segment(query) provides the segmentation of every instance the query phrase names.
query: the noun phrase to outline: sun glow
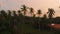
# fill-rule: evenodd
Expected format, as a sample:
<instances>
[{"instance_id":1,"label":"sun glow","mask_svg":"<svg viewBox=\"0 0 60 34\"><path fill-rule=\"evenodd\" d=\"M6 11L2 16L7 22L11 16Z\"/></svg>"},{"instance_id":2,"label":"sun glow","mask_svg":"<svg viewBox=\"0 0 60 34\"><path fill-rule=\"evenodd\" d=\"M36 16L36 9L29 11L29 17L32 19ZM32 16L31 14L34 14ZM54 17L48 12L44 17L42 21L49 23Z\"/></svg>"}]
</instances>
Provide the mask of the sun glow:
<instances>
[{"instance_id":1,"label":"sun glow","mask_svg":"<svg viewBox=\"0 0 60 34\"><path fill-rule=\"evenodd\" d=\"M51 24L53 26L56 24Z\"/></svg>"}]
</instances>

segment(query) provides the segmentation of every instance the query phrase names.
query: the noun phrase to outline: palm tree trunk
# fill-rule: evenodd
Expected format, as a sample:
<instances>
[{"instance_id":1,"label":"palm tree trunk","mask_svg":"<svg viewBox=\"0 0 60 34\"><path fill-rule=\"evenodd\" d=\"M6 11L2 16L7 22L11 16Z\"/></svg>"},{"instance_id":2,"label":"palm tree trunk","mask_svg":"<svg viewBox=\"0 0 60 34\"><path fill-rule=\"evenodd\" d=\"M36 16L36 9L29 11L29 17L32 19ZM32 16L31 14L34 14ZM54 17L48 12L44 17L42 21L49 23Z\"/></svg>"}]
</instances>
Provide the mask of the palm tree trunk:
<instances>
[{"instance_id":1,"label":"palm tree trunk","mask_svg":"<svg viewBox=\"0 0 60 34\"><path fill-rule=\"evenodd\" d=\"M22 28L22 34L24 34L24 30L25 20L25 16L23 17Z\"/></svg>"},{"instance_id":2,"label":"palm tree trunk","mask_svg":"<svg viewBox=\"0 0 60 34\"><path fill-rule=\"evenodd\" d=\"M39 28L39 34L40 34L40 20L38 20Z\"/></svg>"},{"instance_id":3,"label":"palm tree trunk","mask_svg":"<svg viewBox=\"0 0 60 34\"><path fill-rule=\"evenodd\" d=\"M39 34L40 34L40 20L41 22L40 17L38 17L38 21L39 27ZM39 16L40 16L40 15L39 14Z\"/></svg>"}]
</instances>

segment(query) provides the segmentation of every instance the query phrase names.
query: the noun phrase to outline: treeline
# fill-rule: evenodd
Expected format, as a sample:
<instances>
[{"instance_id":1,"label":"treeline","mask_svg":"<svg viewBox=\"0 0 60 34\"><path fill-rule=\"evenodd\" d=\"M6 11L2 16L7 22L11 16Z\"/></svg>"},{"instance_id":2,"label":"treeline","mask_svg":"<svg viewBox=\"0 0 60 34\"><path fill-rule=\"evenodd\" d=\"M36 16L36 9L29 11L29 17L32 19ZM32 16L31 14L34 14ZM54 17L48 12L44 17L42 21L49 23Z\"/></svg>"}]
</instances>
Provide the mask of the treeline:
<instances>
[{"instance_id":1,"label":"treeline","mask_svg":"<svg viewBox=\"0 0 60 34\"><path fill-rule=\"evenodd\" d=\"M34 13L34 9L33 8L29 8L24 5L21 6L23 7L19 10L18 11L12 10L14 11L6 10L8 11L1 10L0 13L0 34L2 34L3 33L4 34L3 32L6 32L6 31L10 33L9 34L12 34L22 34L23 32L23 28L25 24L33 24L31 25L35 28L38 28L40 32L40 29L45 29L47 24L56 23L60 23L60 17L53 18L54 13L55 13L54 9L50 8L48 8L48 13L47 11L48 17L48 19L45 13L42 18L41 16L40 18L40 16L42 13L40 8L37 12L38 16L39 17L35 17L36 15ZM30 13L31 13L32 17L26 16L27 9L29 9ZM16 13L17 12L17 15ZM8 33L5 33L7 34Z\"/></svg>"}]
</instances>

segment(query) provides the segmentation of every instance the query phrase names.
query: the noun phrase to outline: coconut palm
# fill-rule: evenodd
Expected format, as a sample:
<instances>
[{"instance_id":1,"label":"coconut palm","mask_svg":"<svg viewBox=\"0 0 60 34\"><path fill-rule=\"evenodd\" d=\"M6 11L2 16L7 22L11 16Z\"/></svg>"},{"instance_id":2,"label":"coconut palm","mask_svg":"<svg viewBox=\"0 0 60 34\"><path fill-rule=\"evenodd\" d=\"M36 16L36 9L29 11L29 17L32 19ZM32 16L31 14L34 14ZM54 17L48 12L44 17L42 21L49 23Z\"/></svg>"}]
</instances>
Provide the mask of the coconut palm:
<instances>
[{"instance_id":1,"label":"coconut palm","mask_svg":"<svg viewBox=\"0 0 60 34\"><path fill-rule=\"evenodd\" d=\"M22 23L23 19L22 18L22 14L20 10L18 10L18 26L17 24L18 29L18 33L21 34L22 34Z\"/></svg>"},{"instance_id":2,"label":"coconut palm","mask_svg":"<svg viewBox=\"0 0 60 34\"><path fill-rule=\"evenodd\" d=\"M24 5L23 4L21 10L24 11L24 17L26 15L27 7Z\"/></svg>"},{"instance_id":3,"label":"coconut palm","mask_svg":"<svg viewBox=\"0 0 60 34\"><path fill-rule=\"evenodd\" d=\"M8 10L8 16L11 16L11 12L12 11Z\"/></svg>"},{"instance_id":4,"label":"coconut palm","mask_svg":"<svg viewBox=\"0 0 60 34\"><path fill-rule=\"evenodd\" d=\"M39 8L37 15L38 13L38 17L42 14L40 9Z\"/></svg>"},{"instance_id":5,"label":"coconut palm","mask_svg":"<svg viewBox=\"0 0 60 34\"><path fill-rule=\"evenodd\" d=\"M15 33L16 32L17 34L17 18L18 18L15 10L13 10L13 32Z\"/></svg>"},{"instance_id":6,"label":"coconut palm","mask_svg":"<svg viewBox=\"0 0 60 34\"><path fill-rule=\"evenodd\" d=\"M15 18L17 16L16 11L13 10L13 14Z\"/></svg>"},{"instance_id":7,"label":"coconut palm","mask_svg":"<svg viewBox=\"0 0 60 34\"><path fill-rule=\"evenodd\" d=\"M22 14L20 10L18 10L18 16L21 16Z\"/></svg>"},{"instance_id":8,"label":"coconut palm","mask_svg":"<svg viewBox=\"0 0 60 34\"><path fill-rule=\"evenodd\" d=\"M34 9L32 8L30 8L30 12L32 16L33 14Z\"/></svg>"},{"instance_id":9,"label":"coconut palm","mask_svg":"<svg viewBox=\"0 0 60 34\"><path fill-rule=\"evenodd\" d=\"M3 10L1 10L1 16L7 17L7 13Z\"/></svg>"},{"instance_id":10,"label":"coconut palm","mask_svg":"<svg viewBox=\"0 0 60 34\"><path fill-rule=\"evenodd\" d=\"M45 20L47 18L46 14L44 14L43 17Z\"/></svg>"},{"instance_id":11,"label":"coconut palm","mask_svg":"<svg viewBox=\"0 0 60 34\"><path fill-rule=\"evenodd\" d=\"M48 12L49 22L52 23L53 19L52 20L53 16L53 15L56 15L53 13L55 13L54 9L50 8L48 8L48 10L47 14ZM52 31L52 28L51 29Z\"/></svg>"},{"instance_id":12,"label":"coconut palm","mask_svg":"<svg viewBox=\"0 0 60 34\"><path fill-rule=\"evenodd\" d=\"M50 8L48 8L48 13L47 11L49 19L51 19L53 16L55 12L54 9Z\"/></svg>"},{"instance_id":13,"label":"coconut palm","mask_svg":"<svg viewBox=\"0 0 60 34\"><path fill-rule=\"evenodd\" d=\"M40 9L39 8L37 15L38 13L38 19L39 17L38 21L39 27L39 34L40 34L40 20L42 19L39 18L41 14L42 14Z\"/></svg>"},{"instance_id":14,"label":"coconut palm","mask_svg":"<svg viewBox=\"0 0 60 34\"><path fill-rule=\"evenodd\" d=\"M39 18L41 14L41 10L39 8L37 15L38 13L38 19L39 17L38 21L39 27L39 32L40 30L40 21L39 23L40 19L41 18Z\"/></svg>"},{"instance_id":15,"label":"coconut palm","mask_svg":"<svg viewBox=\"0 0 60 34\"><path fill-rule=\"evenodd\" d=\"M48 8L48 12L46 13L48 13L49 21L50 23L54 23L51 21L53 21L52 17L53 19L53 15L56 15L54 14L55 12L53 8ZM52 28L51 29L52 31Z\"/></svg>"},{"instance_id":16,"label":"coconut palm","mask_svg":"<svg viewBox=\"0 0 60 34\"><path fill-rule=\"evenodd\" d=\"M3 10L1 10L1 18L4 20L8 19L7 18L7 13Z\"/></svg>"},{"instance_id":17,"label":"coconut palm","mask_svg":"<svg viewBox=\"0 0 60 34\"><path fill-rule=\"evenodd\" d=\"M8 10L8 16L7 17L9 25L9 30L12 34L12 26L11 23L12 25L11 20L12 15L11 17L11 12L12 11Z\"/></svg>"},{"instance_id":18,"label":"coconut palm","mask_svg":"<svg viewBox=\"0 0 60 34\"><path fill-rule=\"evenodd\" d=\"M21 11L24 11L24 19L22 23L22 32L24 32L24 29L25 17L27 9L28 8L24 5L22 5Z\"/></svg>"},{"instance_id":19,"label":"coconut palm","mask_svg":"<svg viewBox=\"0 0 60 34\"><path fill-rule=\"evenodd\" d=\"M3 30L7 31L5 30L8 29L9 25L8 27L7 17L7 13L3 10L1 10L1 18L0 16L1 20L0 18L1 22L0 24L1 26L0 27L3 27L1 28L0 29L1 29L3 33ZM4 28L4 27L5 27L6 28Z\"/></svg>"}]
</instances>

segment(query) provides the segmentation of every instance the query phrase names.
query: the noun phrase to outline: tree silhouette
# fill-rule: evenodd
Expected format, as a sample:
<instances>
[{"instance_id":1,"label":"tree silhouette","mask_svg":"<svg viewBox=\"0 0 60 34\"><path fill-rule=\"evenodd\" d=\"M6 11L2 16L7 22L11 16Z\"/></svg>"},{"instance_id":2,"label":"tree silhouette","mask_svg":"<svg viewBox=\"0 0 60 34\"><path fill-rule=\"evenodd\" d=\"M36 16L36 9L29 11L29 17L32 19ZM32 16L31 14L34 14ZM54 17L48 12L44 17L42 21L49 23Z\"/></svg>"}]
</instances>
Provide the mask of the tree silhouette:
<instances>
[{"instance_id":1,"label":"tree silhouette","mask_svg":"<svg viewBox=\"0 0 60 34\"><path fill-rule=\"evenodd\" d=\"M8 9L7 14L5 10L1 10L0 13L0 34L1 34L2 31L2 33L5 32L4 34L7 32L9 32L9 34L31 34L35 34L35 31L37 34L39 33L40 34L40 33L42 30L43 28L43 30L48 29L50 29L50 25L48 24L54 23L58 23L59 25L60 21L60 17L53 18L53 15L56 15L54 14L55 12L53 8L48 8L48 12L47 12L49 19L47 17L45 13L43 16L44 17L41 17L42 11L41 13L41 9L39 9L37 10L37 14L36 14L35 15L34 10L31 6L30 8L25 6L26 5L22 5L21 10L18 10L16 15L16 11L14 9L13 11L9 10ZM28 8L28 10L32 16L33 17L26 16L27 10ZM36 32L37 31L39 30L39 32ZM35 16L37 15L37 17ZM34 29L34 33L33 32ZM22 13L23 13L23 14L22 15ZM36 28L37 28L37 29L36 30ZM25 32L25 30L26 30L26 31ZM31 31L32 31L32 32L31 33ZM46 32L47 32L47 31L46 30ZM50 32L51 32L51 31L50 30Z\"/></svg>"},{"instance_id":2,"label":"tree silhouette","mask_svg":"<svg viewBox=\"0 0 60 34\"><path fill-rule=\"evenodd\" d=\"M48 8L48 13L47 11L49 19L49 23L54 23L52 22L53 20L53 15L56 15L54 14L55 12L53 8ZM52 30L52 28L49 29Z\"/></svg>"},{"instance_id":3,"label":"tree silhouette","mask_svg":"<svg viewBox=\"0 0 60 34\"><path fill-rule=\"evenodd\" d=\"M39 30L39 34L40 34L40 29L41 17L40 19L41 13L42 15L40 8L37 13L38 15L38 20Z\"/></svg>"},{"instance_id":4,"label":"tree silhouette","mask_svg":"<svg viewBox=\"0 0 60 34\"><path fill-rule=\"evenodd\" d=\"M18 18L15 10L13 10L13 32L14 34L17 33L17 18Z\"/></svg>"},{"instance_id":5,"label":"tree silhouette","mask_svg":"<svg viewBox=\"0 0 60 34\"><path fill-rule=\"evenodd\" d=\"M13 27L12 23L12 19L11 12L10 10L6 10L8 11L8 14L7 19L9 20L7 20L9 24L9 32L12 34L12 28L13 30L12 25Z\"/></svg>"},{"instance_id":6,"label":"tree silhouette","mask_svg":"<svg viewBox=\"0 0 60 34\"><path fill-rule=\"evenodd\" d=\"M26 15L27 7L24 5L23 4L21 10L24 11L24 15Z\"/></svg>"},{"instance_id":7,"label":"tree silhouette","mask_svg":"<svg viewBox=\"0 0 60 34\"><path fill-rule=\"evenodd\" d=\"M45 30L46 28L47 22L47 18L46 14L44 14L41 20L40 27L41 30Z\"/></svg>"},{"instance_id":8,"label":"tree silhouette","mask_svg":"<svg viewBox=\"0 0 60 34\"><path fill-rule=\"evenodd\" d=\"M3 10L1 10L1 16L4 17L2 16L7 17L7 13Z\"/></svg>"},{"instance_id":9,"label":"tree silhouette","mask_svg":"<svg viewBox=\"0 0 60 34\"><path fill-rule=\"evenodd\" d=\"M0 15L1 19L0 19L1 21L0 25L1 23L1 28L0 32L7 31L9 26L8 22L7 21L7 13L3 10L1 10L1 17Z\"/></svg>"},{"instance_id":10,"label":"tree silhouette","mask_svg":"<svg viewBox=\"0 0 60 34\"><path fill-rule=\"evenodd\" d=\"M48 8L48 13L47 11L49 19L53 18L54 13L55 13L54 9L50 8Z\"/></svg>"},{"instance_id":11,"label":"tree silhouette","mask_svg":"<svg viewBox=\"0 0 60 34\"><path fill-rule=\"evenodd\" d=\"M1 10L1 16L2 20L6 20L7 18L7 13L3 10Z\"/></svg>"},{"instance_id":12,"label":"tree silhouette","mask_svg":"<svg viewBox=\"0 0 60 34\"><path fill-rule=\"evenodd\" d=\"M18 29L18 33L21 34L22 34L22 30L23 28L22 27L22 22L23 24L22 20L23 22L23 17L21 16L23 16L20 10L18 10L18 26L17 24Z\"/></svg>"},{"instance_id":13,"label":"tree silhouette","mask_svg":"<svg viewBox=\"0 0 60 34\"><path fill-rule=\"evenodd\" d=\"M34 9L32 8L30 8L30 12L32 16L33 14Z\"/></svg>"},{"instance_id":14,"label":"tree silhouette","mask_svg":"<svg viewBox=\"0 0 60 34\"><path fill-rule=\"evenodd\" d=\"M43 16L44 19L47 19L47 15L45 13Z\"/></svg>"},{"instance_id":15,"label":"tree silhouette","mask_svg":"<svg viewBox=\"0 0 60 34\"><path fill-rule=\"evenodd\" d=\"M24 5L22 5L21 11L24 11L24 18L22 19L24 19L22 23L22 32L24 32L24 28L25 22L25 17L27 9L28 8Z\"/></svg>"},{"instance_id":16,"label":"tree silhouette","mask_svg":"<svg viewBox=\"0 0 60 34\"><path fill-rule=\"evenodd\" d=\"M18 16L22 16L22 14L20 10L18 10Z\"/></svg>"},{"instance_id":17,"label":"tree silhouette","mask_svg":"<svg viewBox=\"0 0 60 34\"><path fill-rule=\"evenodd\" d=\"M9 9L8 11L8 17L12 16L11 15L11 11Z\"/></svg>"},{"instance_id":18,"label":"tree silhouette","mask_svg":"<svg viewBox=\"0 0 60 34\"><path fill-rule=\"evenodd\" d=\"M46 23L47 19L47 15L45 14L44 13L42 20L42 24L47 24L47 21Z\"/></svg>"},{"instance_id":19,"label":"tree silhouette","mask_svg":"<svg viewBox=\"0 0 60 34\"><path fill-rule=\"evenodd\" d=\"M39 8L37 15L38 13L38 17L39 16L42 14L40 9Z\"/></svg>"},{"instance_id":20,"label":"tree silhouette","mask_svg":"<svg viewBox=\"0 0 60 34\"><path fill-rule=\"evenodd\" d=\"M16 17L17 16L16 11L13 10L13 16Z\"/></svg>"}]
</instances>

